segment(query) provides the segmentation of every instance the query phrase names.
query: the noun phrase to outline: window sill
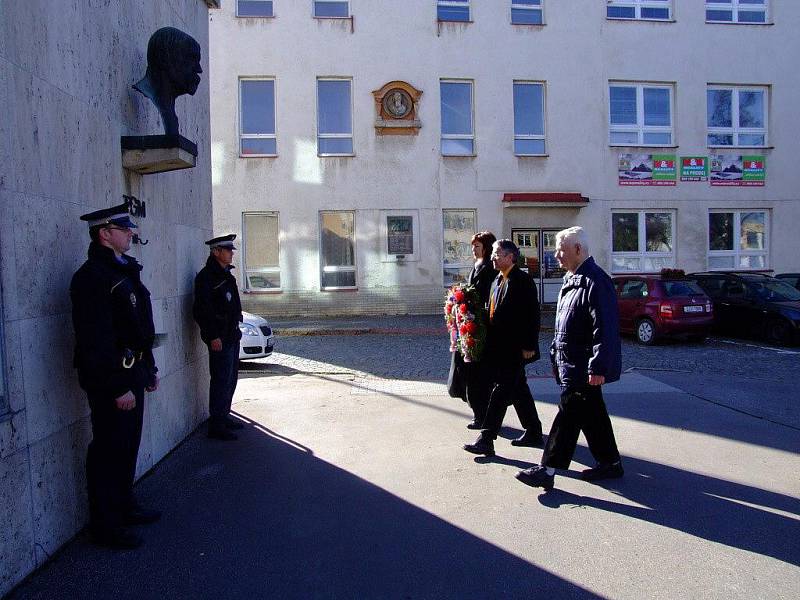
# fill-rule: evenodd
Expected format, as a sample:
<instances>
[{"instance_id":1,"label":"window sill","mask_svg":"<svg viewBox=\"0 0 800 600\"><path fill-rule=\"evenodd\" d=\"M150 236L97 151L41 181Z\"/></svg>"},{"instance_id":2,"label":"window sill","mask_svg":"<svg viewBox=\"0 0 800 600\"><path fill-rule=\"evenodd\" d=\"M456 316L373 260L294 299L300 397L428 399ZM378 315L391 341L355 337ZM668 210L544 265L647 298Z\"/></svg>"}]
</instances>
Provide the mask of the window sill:
<instances>
[{"instance_id":1,"label":"window sill","mask_svg":"<svg viewBox=\"0 0 800 600\"><path fill-rule=\"evenodd\" d=\"M322 20L348 20L352 19L352 15L348 16L321 16L313 15L312 18Z\"/></svg>"},{"instance_id":2,"label":"window sill","mask_svg":"<svg viewBox=\"0 0 800 600\"><path fill-rule=\"evenodd\" d=\"M319 154L318 152L317 156L320 158L340 158L344 157L347 158L351 158L357 156L353 153L347 154Z\"/></svg>"},{"instance_id":3,"label":"window sill","mask_svg":"<svg viewBox=\"0 0 800 600\"><path fill-rule=\"evenodd\" d=\"M319 290L325 292L353 292L358 291L358 287L324 287Z\"/></svg>"},{"instance_id":4,"label":"window sill","mask_svg":"<svg viewBox=\"0 0 800 600\"><path fill-rule=\"evenodd\" d=\"M517 23L511 22L510 24L515 27L543 28L546 24L547 23Z\"/></svg>"},{"instance_id":5,"label":"window sill","mask_svg":"<svg viewBox=\"0 0 800 600\"><path fill-rule=\"evenodd\" d=\"M519 158L546 158L550 156L547 152L543 154L517 154L513 155Z\"/></svg>"},{"instance_id":6,"label":"window sill","mask_svg":"<svg viewBox=\"0 0 800 600\"><path fill-rule=\"evenodd\" d=\"M728 25L751 26L770 26L774 25L774 22L756 23L742 22L720 21L708 21L708 20L704 23L714 25Z\"/></svg>"},{"instance_id":7,"label":"window sill","mask_svg":"<svg viewBox=\"0 0 800 600\"><path fill-rule=\"evenodd\" d=\"M676 149L680 147L677 145L664 145L626 144L609 144L610 148L651 148L659 149L657 148L670 149Z\"/></svg>"},{"instance_id":8,"label":"window sill","mask_svg":"<svg viewBox=\"0 0 800 600\"><path fill-rule=\"evenodd\" d=\"M453 158L457 159L460 158L473 158L477 157L477 154L473 153L474 154L454 155L450 154L448 155L442 154L441 157L444 158Z\"/></svg>"},{"instance_id":9,"label":"window sill","mask_svg":"<svg viewBox=\"0 0 800 600\"><path fill-rule=\"evenodd\" d=\"M471 20L445 20L437 18L437 22L440 23L447 23L466 24L470 24L474 23L474 21L470 19Z\"/></svg>"},{"instance_id":10,"label":"window sill","mask_svg":"<svg viewBox=\"0 0 800 600\"><path fill-rule=\"evenodd\" d=\"M275 19L275 15L266 16L256 15L238 15L237 13L236 18L241 19Z\"/></svg>"},{"instance_id":11,"label":"window sill","mask_svg":"<svg viewBox=\"0 0 800 600\"><path fill-rule=\"evenodd\" d=\"M637 22L660 23L675 23L678 22L674 19L654 19L634 18L612 17L606 17L606 20L611 21Z\"/></svg>"},{"instance_id":12,"label":"window sill","mask_svg":"<svg viewBox=\"0 0 800 600\"><path fill-rule=\"evenodd\" d=\"M274 154L241 154L240 152L239 157L242 158L276 158L280 155Z\"/></svg>"},{"instance_id":13,"label":"window sill","mask_svg":"<svg viewBox=\"0 0 800 600\"><path fill-rule=\"evenodd\" d=\"M726 149L735 150L770 150L774 149L774 146L733 146L727 145L725 146L707 146L708 149L713 150L722 150Z\"/></svg>"}]
</instances>

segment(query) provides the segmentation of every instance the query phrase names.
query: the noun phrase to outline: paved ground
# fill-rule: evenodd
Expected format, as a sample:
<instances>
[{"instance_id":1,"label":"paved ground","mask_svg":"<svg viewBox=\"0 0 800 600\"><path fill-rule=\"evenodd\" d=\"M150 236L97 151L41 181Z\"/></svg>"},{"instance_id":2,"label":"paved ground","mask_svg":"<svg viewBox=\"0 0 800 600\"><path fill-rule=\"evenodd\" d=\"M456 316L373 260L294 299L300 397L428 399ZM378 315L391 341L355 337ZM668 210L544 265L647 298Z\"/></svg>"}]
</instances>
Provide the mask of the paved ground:
<instances>
[{"instance_id":1,"label":"paved ground","mask_svg":"<svg viewBox=\"0 0 800 600\"><path fill-rule=\"evenodd\" d=\"M570 472L556 479L557 489L546 494L518 483L512 474L540 459L540 450L514 448L505 441L521 431L512 410L493 459L476 458L459 449L470 438L465 404L447 397L443 383L449 361L437 318L383 319L379 327L350 320L325 321L326 329L338 335L282 335L273 357L244 365L234 409L247 426L237 443L210 442L199 433L191 437L136 486L142 501L165 509L164 520L143 530L147 545L132 554L93 548L82 535L15 592L14 598L632 598L797 598L800 584L800 407L794 390L800 370L800 355L752 344L714 340L701 345L645 348L625 343L623 381L606 387L606 396L625 463L626 477L603 486L580 481L575 472L593 461L583 445ZM541 362L528 371L545 429L553 421L558 390ZM287 333L304 333L293 323L273 323Z\"/></svg>"}]
</instances>

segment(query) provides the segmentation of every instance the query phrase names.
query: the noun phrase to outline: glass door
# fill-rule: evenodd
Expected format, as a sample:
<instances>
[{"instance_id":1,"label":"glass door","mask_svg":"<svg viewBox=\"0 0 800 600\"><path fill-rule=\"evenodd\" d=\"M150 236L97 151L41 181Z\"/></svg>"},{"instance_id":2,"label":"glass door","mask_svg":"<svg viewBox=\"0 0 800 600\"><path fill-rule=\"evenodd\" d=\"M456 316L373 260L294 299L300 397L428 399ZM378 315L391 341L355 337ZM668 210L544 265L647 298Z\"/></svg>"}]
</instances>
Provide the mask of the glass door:
<instances>
[{"instance_id":1,"label":"glass door","mask_svg":"<svg viewBox=\"0 0 800 600\"><path fill-rule=\"evenodd\" d=\"M557 303L562 281L565 271L559 266L554 254L556 246L556 235L559 230L542 230L542 236L543 240L542 247L543 251L541 288L542 303Z\"/></svg>"}]
</instances>

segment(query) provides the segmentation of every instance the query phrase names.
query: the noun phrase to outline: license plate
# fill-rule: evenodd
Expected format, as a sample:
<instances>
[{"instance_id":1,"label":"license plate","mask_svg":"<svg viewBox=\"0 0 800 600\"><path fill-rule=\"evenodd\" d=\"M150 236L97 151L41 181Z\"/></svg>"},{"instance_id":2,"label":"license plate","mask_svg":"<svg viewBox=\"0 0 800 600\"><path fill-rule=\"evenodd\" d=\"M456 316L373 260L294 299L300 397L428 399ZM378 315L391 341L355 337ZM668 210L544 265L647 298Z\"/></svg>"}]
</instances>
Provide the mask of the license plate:
<instances>
[{"instance_id":1,"label":"license plate","mask_svg":"<svg viewBox=\"0 0 800 600\"><path fill-rule=\"evenodd\" d=\"M690 313L703 312L704 309L703 306L684 306L683 310L687 313Z\"/></svg>"}]
</instances>

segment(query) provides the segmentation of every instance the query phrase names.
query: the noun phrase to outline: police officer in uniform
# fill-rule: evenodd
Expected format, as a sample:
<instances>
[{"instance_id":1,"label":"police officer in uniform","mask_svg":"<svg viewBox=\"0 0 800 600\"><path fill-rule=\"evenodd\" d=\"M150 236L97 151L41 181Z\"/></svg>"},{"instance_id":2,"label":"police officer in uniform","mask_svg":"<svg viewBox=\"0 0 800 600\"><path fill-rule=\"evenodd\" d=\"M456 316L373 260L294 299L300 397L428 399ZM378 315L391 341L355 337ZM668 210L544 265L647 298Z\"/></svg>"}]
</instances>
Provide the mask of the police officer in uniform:
<instances>
[{"instance_id":1,"label":"police officer in uniform","mask_svg":"<svg viewBox=\"0 0 800 600\"><path fill-rule=\"evenodd\" d=\"M242 335L238 325L243 320L237 281L231 273L233 254L236 249L233 242L237 235L232 234L214 238L205 242L211 249L205 266L195 278L194 317L201 330L201 338L209 346L209 365L210 375L209 408L210 415L208 437L225 441L236 440L237 436L231 430L242 429L242 424L229 416L232 399L236 388L238 375L239 342Z\"/></svg>"},{"instance_id":2,"label":"police officer in uniform","mask_svg":"<svg viewBox=\"0 0 800 600\"><path fill-rule=\"evenodd\" d=\"M116 548L135 548L141 544L141 538L125 526L152 523L160 518L161 512L141 507L134 498L133 485L142 429L144 392L158 389L158 379L152 351L155 336L149 292L140 279L141 267L135 259L124 254L129 250L135 225L130 219L128 205L124 203L118 206L93 212L79 217L88 224L91 241L87 260L74 275L71 282L72 315L76 341L74 360L81 386L86 392L90 406L93 438L89 445L86 464L90 515L90 530L96 542Z\"/></svg>"}]
</instances>

